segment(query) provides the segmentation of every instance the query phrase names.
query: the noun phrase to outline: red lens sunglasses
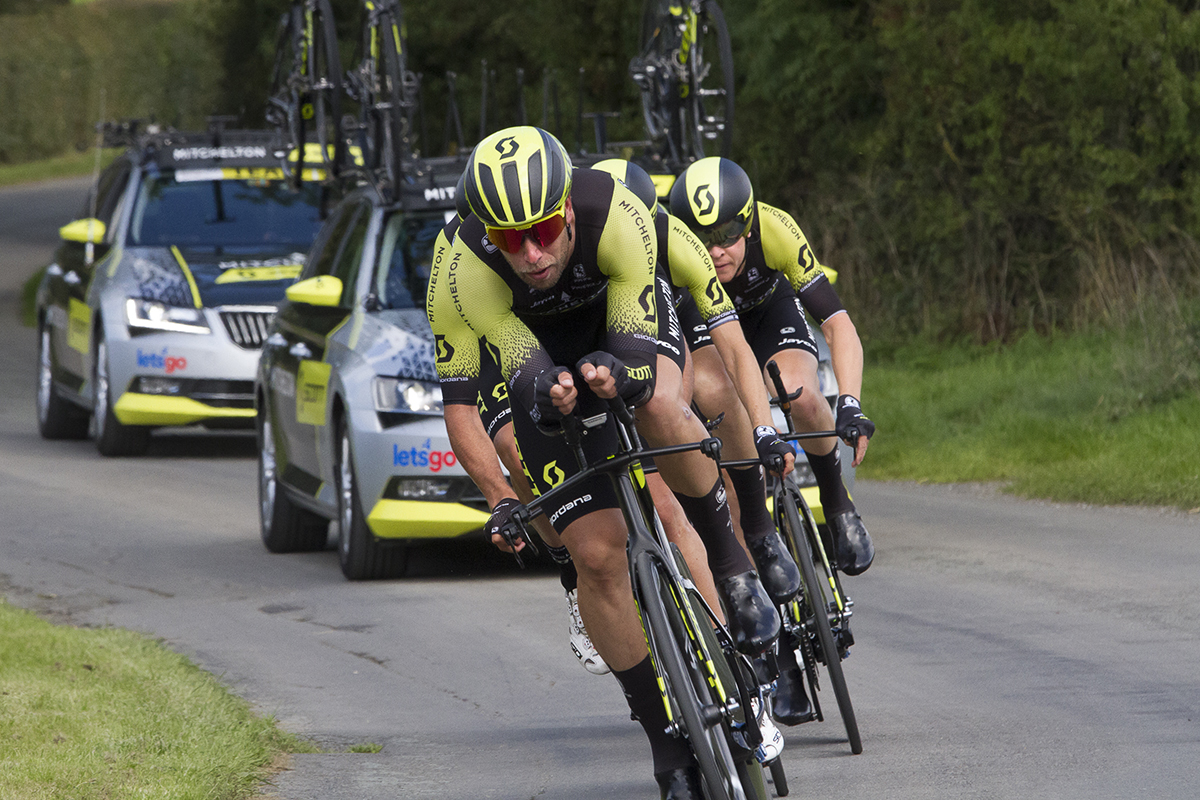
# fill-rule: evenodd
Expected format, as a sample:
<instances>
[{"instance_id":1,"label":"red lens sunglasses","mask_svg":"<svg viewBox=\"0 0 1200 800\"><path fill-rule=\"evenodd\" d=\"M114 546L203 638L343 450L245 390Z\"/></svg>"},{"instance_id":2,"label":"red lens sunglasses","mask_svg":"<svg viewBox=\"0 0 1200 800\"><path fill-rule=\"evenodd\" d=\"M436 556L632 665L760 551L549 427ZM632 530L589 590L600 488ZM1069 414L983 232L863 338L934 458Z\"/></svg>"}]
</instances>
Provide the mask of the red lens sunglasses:
<instances>
[{"instance_id":1,"label":"red lens sunglasses","mask_svg":"<svg viewBox=\"0 0 1200 800\"><path fill-rule=\"evenodd\" d=\"M540 247L544 248L556 240L565 227L565 214L561 212L525 228L487 228L488 239L497 247L503 251L511 254L520 252L524 239L528 236Z\"/></svg>"}]
</instances>

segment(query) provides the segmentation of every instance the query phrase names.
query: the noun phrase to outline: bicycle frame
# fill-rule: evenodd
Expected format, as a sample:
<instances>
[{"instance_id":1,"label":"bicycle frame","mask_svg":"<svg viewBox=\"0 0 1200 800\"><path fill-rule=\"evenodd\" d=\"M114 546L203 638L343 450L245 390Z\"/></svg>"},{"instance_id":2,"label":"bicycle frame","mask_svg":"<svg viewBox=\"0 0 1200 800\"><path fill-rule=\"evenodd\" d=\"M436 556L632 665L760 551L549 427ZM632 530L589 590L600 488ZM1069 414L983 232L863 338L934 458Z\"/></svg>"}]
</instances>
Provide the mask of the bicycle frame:
<instances>
[{"instance_id":1,"label":"bicycle frame","mask_svg":"<svg viewBox=\"0 0 1200 800\"><path fill-rule=\"evenodd\" d=\"M741 736L744 745L735 740L729 743L753 751L762 741L756 718L749 712L755 697L763 710L765 701L756 681L751 689L743 676L755 674L747 658L735 650L732 638L688 576L684 575L672 554L679 552L669 542L654 509L641 459L699 450L716 459L720 441L710 438L696 443L641 450L631 411L619 400L611 401L612 415L603 415L564 425L564 433L580 465L581 470L525 506L517 506L512 517L526 541L530 541L524 527L530 519L596 475L605 473L612 481L628 531L627 559L638 611L654 667L660 677L659 687L672 734L686 734L669 692L660 656L668 631L657 631L647 615L646 598L639 589L642 580L661 570L676 614L692 643L704 681L713 689L719 707L708 711L704 724L710 729L722 724ZM607 418L617 422L621 451L609 458L588 466L582 450L578 425L586 429L603 424ZM710 628L725 658L734 660L724 670L705 639ZM732 790L732 797L745 797L739 781ZM512 544L516 537L506 529L505 537ZM739 722L734 715L741 709L744 720Z\"/></svg>"}]
</instances>

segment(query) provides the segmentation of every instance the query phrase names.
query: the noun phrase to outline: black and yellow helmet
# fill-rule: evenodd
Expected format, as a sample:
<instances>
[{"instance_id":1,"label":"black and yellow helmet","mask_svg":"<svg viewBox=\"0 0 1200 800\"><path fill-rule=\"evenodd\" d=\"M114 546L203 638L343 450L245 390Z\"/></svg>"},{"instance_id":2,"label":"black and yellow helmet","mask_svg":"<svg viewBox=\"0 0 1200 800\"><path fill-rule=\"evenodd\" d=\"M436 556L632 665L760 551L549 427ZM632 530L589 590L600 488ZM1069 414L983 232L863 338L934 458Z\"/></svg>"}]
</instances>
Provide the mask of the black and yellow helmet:
<instances>
[{"instance_id":1,"label":"black and yellow helmet","mask_svg":"<svg viewBox=\"0 0 1200 800\"><path fill-rule=\"evenodd\" d=\"M671 213L685 223L707 247L727 246L748 233L754 216L755 204L752 185L745 171L733 161L718 157L707 157L694 162L678 177L671 190L669 198Z\"/></svg>"},{"instance_id":2,"label":"black and yellow helmet","mask_svg":"<svg viewBox=\"0 0 1200 800\"><path fill-rule=\"evenodd\" d=\"M553 214L563 206L571 188L572 166L568 153L558 139L544 130L531 126L516 126L489 135L474 148L465 171L465 196L472 211L486 226L494 228L525 228Z\"/></svg>"},{"instance_id":3,"label":"black and yellow helmet","mask_svg":"<svg viewBox=\"0 0 1200 800\"><path fill-rule=\"evenodd\" d=\"M609 173L619 180L640 200L646 205L650 212L652 218L656 215L658 203L656 186L648 173L641 167L636 164L621 158L609 158L593 164L592 168Z\"/></svg>"},{"instance_id":4,"label":"black and yellow helmet","mask_svg":"<svg viewBox=\"0 0 1200 800\"><path fill-rule=\"evenodd\" d=\"M466 196L466 173L464 172L457 181L455 189L455 196L456 212L460 221L465 220L472 212Z\"/></svg>"}]
</instances>

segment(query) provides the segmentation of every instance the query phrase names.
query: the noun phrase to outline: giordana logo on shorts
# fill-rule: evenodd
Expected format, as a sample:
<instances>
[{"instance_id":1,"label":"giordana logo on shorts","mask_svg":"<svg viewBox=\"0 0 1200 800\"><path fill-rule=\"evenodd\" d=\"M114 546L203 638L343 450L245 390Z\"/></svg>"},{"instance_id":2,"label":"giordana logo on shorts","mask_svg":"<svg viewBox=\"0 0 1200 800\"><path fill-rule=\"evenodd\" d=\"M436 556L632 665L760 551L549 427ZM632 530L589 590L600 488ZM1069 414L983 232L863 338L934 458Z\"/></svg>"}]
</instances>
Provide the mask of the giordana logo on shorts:
<instances>
[{"instance_id":1,"label":"giordana logo on shorts","mask_svg":"<svg viewBox=\"0 0 1200 800\"><path fill-rule=\"evenodd\" d=\"M415 447L403 449L397 444L393 444L393 466L409 466L429 469L433 472L438 472L444 467L452 467L457 463L457 459L452 450L438 451L432 449L431 440L427 439L419 450Z\"/></svg>"},{"instance_id":2,"label":"giordana logo on shorts","mask_svg":"<svg viewBox=\"0 0 1200 800\"><path fill-rule=\"evenodd\" d=\"M561 507L549 517L551 525L563 514L587 502L592 500L592 495L586 494L570 501Z\"/></svg>"},{"instance_id":3,"label":"giordana logo on shorts","mask_svg":"<svg viewBox=\"0 0 1200 800\"><path fill-rule=\"evenodd\" d=\"M138 347L136 354L137 365L139 368L162 369L168 374L186 369L188 360L184 357L170 356L168 347L159 352L144 352Z\"/></svg>"}]
</instances>

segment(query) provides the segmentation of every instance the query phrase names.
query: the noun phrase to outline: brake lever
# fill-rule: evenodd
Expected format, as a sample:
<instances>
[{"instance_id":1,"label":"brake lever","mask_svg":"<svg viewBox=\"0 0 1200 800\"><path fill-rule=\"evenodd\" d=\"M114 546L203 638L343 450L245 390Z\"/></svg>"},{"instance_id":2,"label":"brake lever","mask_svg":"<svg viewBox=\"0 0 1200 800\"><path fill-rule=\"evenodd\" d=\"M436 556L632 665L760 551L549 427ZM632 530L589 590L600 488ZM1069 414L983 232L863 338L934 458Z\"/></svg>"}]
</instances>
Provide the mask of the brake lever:
<instances>
[{"instance_id":1,"label":"brake lever","mask_svg":"<svg viewBox=\"0 0 1200 800\"><path fill-rule=\"evenodd\" d=\"M529 548L528 557L538 557L539 551L528 531L527 525L530 516L527 507L521 506L514 510L510 521L501 528L500 534L509 547L519 567L525 570L526 564L518 545L522 543Z\"/></svg>"}]
</instances>

